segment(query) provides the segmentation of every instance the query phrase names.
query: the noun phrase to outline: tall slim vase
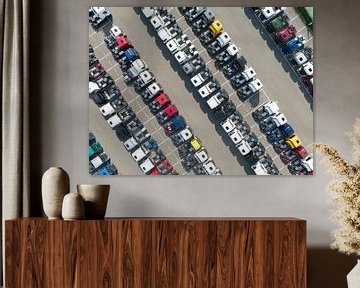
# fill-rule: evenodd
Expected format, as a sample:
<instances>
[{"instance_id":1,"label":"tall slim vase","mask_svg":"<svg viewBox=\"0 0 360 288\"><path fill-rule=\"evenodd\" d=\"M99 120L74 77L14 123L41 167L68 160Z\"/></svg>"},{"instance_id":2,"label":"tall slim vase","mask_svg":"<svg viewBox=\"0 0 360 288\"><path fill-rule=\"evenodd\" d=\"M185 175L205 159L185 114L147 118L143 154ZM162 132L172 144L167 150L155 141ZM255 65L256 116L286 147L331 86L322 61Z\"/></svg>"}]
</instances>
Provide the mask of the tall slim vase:
<instances>
[{"instance_id":1,"label":"tall slim vase","mask_svg":"<svg viewBox=\"0 0 360 288\"><path fill-rule=\"evenodd\" d=\"M358 260L356 265L355 266L350 272L347 276L347 278L348 288L359 288L360 286L360 260Z\"/></svg>"},{"instance_id":2,"label":"tall slim vase","mask_svg":"<svg viewBox=\"0 0 360 288\"><path fill-rule=\"evenodd\" d=\"M45 213L49 219L61 219L62 207L63 199L65 195L69 193L69 187L70 183L69 176L66 171L59 167L51 167L43 174L42 181L42 192L43 208Z\"/></svg>"}]
</instances>

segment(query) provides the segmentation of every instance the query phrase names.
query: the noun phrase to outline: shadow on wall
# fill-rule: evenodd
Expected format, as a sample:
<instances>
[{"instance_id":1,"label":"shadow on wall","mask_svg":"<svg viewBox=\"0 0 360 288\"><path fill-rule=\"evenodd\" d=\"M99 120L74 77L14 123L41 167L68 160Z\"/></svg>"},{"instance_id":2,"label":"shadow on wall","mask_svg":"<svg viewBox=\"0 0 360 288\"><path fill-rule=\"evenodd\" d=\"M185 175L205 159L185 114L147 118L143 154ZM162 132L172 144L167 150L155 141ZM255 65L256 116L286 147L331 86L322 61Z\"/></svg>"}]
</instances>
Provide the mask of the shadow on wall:
<instances>
[{"instance_id":1,"label":"shadow on wall","mask_svg":"<svg viewBox=\"0 0 360 288\"><path fill-rule=\"evenodd\" d=\"M347 288L346 276L352 269L356 264L356 256L348 256L340 253L336 251L329 249L322 248L317 249L311 248L307 252L307 258L308 266L307 270L308 278L308 288Z\"/></svg>"}]
</instances>

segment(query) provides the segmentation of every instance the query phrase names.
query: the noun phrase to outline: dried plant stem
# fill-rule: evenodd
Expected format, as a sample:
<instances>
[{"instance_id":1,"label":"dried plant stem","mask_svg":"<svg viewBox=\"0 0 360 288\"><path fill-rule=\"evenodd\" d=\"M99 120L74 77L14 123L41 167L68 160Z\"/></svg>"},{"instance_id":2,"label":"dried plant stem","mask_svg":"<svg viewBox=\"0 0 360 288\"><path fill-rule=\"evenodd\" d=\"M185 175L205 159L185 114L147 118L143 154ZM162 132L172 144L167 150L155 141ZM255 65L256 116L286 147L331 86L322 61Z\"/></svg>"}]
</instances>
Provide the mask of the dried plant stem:
<instances>
[{"instance_id":1,"label":"dried plant stem","mask_svg":"<svg viewBox=\"0 0 360 288\"><path fill-rule=\"evenodd\" d=\"M315 151L318 151L325 155L325 160L330 166L330 170L333 174L343 176L339 178L335 178L330 184L329 187L331 191L331 197L334 202L338 204L338 209L333 215L333 219L343 226L336 230L332 234L334 241L331 247L340 251L346 254L356 254L360 257L360 118L355 121L353 132L348 135L353 143L355 164L352 165L345 161L334 148L325 144L314 144Z\"/></svg>"}]
</instances>

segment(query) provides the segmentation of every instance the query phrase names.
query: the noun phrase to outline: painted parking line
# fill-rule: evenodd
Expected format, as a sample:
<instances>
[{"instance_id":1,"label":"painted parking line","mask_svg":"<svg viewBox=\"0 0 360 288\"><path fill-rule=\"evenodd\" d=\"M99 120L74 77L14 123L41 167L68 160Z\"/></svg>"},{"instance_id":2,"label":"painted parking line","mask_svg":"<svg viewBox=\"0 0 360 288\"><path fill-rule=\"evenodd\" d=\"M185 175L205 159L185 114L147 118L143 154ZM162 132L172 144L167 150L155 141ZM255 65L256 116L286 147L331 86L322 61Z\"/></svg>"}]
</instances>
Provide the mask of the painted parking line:
<instances>
[{"instance_id":1,"label":"painted parking line","mask_svg":"<svg viewBox=\"0 0 360 288\"><path fill-rule=\"evenodd\" d=\"M112 54L109 52L108 53L104 55L104 56L97 60L102 61L103 60L110 55Z\"/></svg>"},{"instance_id":2,"label":"painted parking line","mask_svg":"<svg viewBox=\"0 0 360 288\"><path fill-rule=\"evenodd\" d=\"M214 61L212 59L208 61L205 63L205 67L206 66L211 62Z\"/></svg>"},{"instance_id":3,"label":"painted parking line","mask_svg":"<svg viewBox=\"0 0 360 288\"><path fill-rule=\"evenodd\" d=\"M169 12L173 10L175 8L173 7L172 7L168 10L167 11Z\"/></svg>"},{"instance_id":4,"label":"painted parking line","mask_svg":"<svg viewBox=\"0 0 360 288\"><path fill-rule=\"evenodd\" d=\"M244 118L250 115L251 114L257 109L265 104L268 100L265 101L261 103L261 104L257 106L251 111L247 113L244 117Z\"/></svg>"},{"instance_id":5,"label":"painted parking line","mask_svg":"<svg viewBox=\"0 0 360 288\"><path fill-rule=\"evenodd\" d=\"M101 43L94 47L93 48L94 50L101 46L105 44L103 41Z\"/></svg>"},{"instance_id":6,"label":"painted parking line","mask_svg":"<svg viewBox=\"0 0 360 288\"><path fill-rule=\"evenodd\" d=\"M174 166L180 163L181 163L182 159L181 159L176 162L177 163L172 164L172 166ZM167 156L167 155L166 154L166 156ZM186 171L186 173L187 173L187 172Z\"/></svg>"},{"instance_id":7,"label":"painted parking line","mask_svg":"<svg viewBox=\"0 0 360 288\"><path fill-rule=\"evenodd\" d=\"M193 38L195 39L191 40L191 43L193 43L197 41L199 39L197 38Z\"/></svg>"},{"instance_id":8,"label":"painted parking line","mask_svg":"<svg viewBox=\"0 0 360 288\"><path fill-rule=\"evenodd\" d=\"M213 76L217 75L220 71L218 69L214 74L213 72Z\"/></svg>"},{"instance_id":9,"label":"painted parking line","mask_svg":"<svg viewBox=\"0 0 360 288\"><path fill-rule=\"evenodd\" d=\"M186 28L183 32L184 33L190 29L190 27Z\"/></svg>"},{"instance_id":10,"label":"painted parking line","mask_svg":"<svg viewBox=\"0 0 360 288\"><path fill-rule=\"evenodd\" d=\"M312 40L313 38L313 36L311 37L308 39L307 39L305 43L306 43Z\"/></svg>"},{"instance_id":11,"label":"painted parking line","mask_svg":"<svg viewBox=\"0 0 360 288\"><path fill-rule=\"evenodd\" d=\"M89 36L89 38L93 36L98 32L96 31L92 32Z\"/></svg>"},{"instance_id":12,"label":"painted parking line","mask_svg":"<svg viewBox=\"0 0 360 288\"><path fill-rule=\"evenodd\" d=\"M296 31L298 32L296 33L301 33L301 32L308 27L304 26L300 29Z\"/></svg>"},{"instance_id":13,"label":"painted parking line","mask_svg":"<svg viewBox=\"0 0 360 288\"><path fill-rule=\"evenodd\" d=\"M137 95L135 98L129 101L126 102L129 104L130 104L134 101L141 97L140 95Z\"/></svg>"},{"instance_id":14,"label":"painted parking line","mask_svg":"<svg viewBox=\"0 0 360 288\"><path fill-rule=\"evenodd\" d=\"M117 64L115 64L108 69L107 70L108 72L116 67L117 67L120 65L116 63Z\"/></svg>"},{"instance_id":15,"label":"painted parking line","mask_svg":"<svg viewBox=\"0 0 360 288\"><path fill-rule=\"evenodd\" d=\"M128 90L128 87L124 88L124 89L120 91L121 94L127 90Z\"/></svg>"},{"instance_id":16,"label":"painted parking line","mask_svg":"<svg viewBox=\"0 0 360 288\"><path fill-rule=\"evenodd\" d=\"M183 19L183 16L179 17L177 20L176 18L176 22L178 22Z\"/></svg>"},{"instance_id":17,"label":"painted parking line","mask_svg":"<svg viewBox=\"0 0 360 288\"><path fill-rule=\"evenodd\" d=\"M299 15L294 16L293 18L291 18L289 22L291 22L299 17Z\"/></svg>"}]
</instances>

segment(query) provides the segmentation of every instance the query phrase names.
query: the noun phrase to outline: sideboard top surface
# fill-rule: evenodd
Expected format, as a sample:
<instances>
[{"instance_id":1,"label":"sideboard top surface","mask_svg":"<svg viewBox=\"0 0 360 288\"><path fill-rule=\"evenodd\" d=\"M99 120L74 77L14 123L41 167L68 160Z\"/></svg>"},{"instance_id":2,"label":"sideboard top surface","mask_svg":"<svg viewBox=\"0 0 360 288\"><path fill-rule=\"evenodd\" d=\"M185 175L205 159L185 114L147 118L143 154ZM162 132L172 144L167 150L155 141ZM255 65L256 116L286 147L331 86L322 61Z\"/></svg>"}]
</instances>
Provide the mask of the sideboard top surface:
<instances>
[{"instance_id":1,"label":"sideboard top surface","mask_svg":"<svg viewBox=\"0 0 360 288\"><path fill-rule=\"evenodd\" d=\"M302 222L302 221L306 222L306 220L297 218L289 217L110 217L103 220L74 220L77 221L130 221L134 220L147 221L298 221ZM6 220L7 221L30 221L34 220L39 221L65 221L61 219L55 220L48 220L47 218L43 217L32 218L32 217L27 218L18 218Z\"/></svg>"}]
</instances>

